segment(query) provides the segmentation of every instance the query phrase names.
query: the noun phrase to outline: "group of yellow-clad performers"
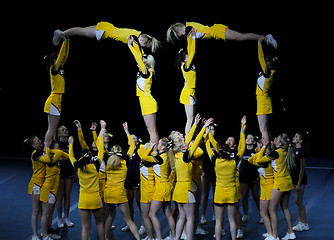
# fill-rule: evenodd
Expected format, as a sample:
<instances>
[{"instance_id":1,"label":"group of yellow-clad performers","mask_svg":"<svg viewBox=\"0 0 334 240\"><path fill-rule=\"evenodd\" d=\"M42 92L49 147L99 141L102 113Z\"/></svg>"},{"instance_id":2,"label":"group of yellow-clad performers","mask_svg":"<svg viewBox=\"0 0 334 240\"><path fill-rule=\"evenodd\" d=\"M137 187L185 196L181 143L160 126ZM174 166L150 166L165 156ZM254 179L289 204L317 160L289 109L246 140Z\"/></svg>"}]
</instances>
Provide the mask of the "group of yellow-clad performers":
<instances>
[{"instance_id":1,"label":"group of yellow-clad performers","mask_svg":"<svg viewBox=\"0 0 334 240\"><path fill-rule=\"evenodd\" d=\"M70 28L65 31L55 30L53 44L58 45L62 42L60 52L47 55L45 59L50 70L51 93L45 104L44 112L48 114L48 129L43 143L37 136L28 137L25 142L33 151L31 157L33 168L33 174L27 191L31 196L33 208L32 219L33 239L39 239L37 229L38 210L41 203L43 211L41 221L43 239L57 239L56 234L50 234L47 229L51 227L52 214L56 200L60 171L58 166L59 162L70 161L74 168L79 180L80 192L78 205L82 228L81 239L89 239L91 227L91 215L94 215L99 239L109 239L109 234L115 217L117 205L127 226L136 239L140 239L139 231L131 216L126 191L124 185L127 175L128 167L136 153L139 157L140 187L140 204L143 224L147 234L146 239L162 239L161 227L157 214L162 207L170 228L170 235L163 239L180 239L184 231L188 240L192 239L199 222L195 207L199 200L196 193L201 190L201 179L203 159L206 152L213 165L216 176L216 184L214 193L215 233L216 239L220 239L223 232L223 212L227 209L232 239L241 238L242 234L239 218L239 202L241 195L238 174L238 165L243 159L246 147L246 116L241 119L240 141L238 147L235 142L219 145L214 136L214 118L202 119L198 113L195 117L196 95L196 69L193 63L196 51L196 42L200 39L232 40L237 41L253 40L258 42L258 55L261 68L256 87L257 113L262 139L257 142L256 152L247 161L258 167L261 188L260 205L260 213L266 228L265 240L279 239L278 231L277 207L279 202L287 199L293 187L288 168L293 161L290 141L286 134L281 134L273 140L270 134L268 123L269 116L272 112L272 105L269 92L275 73L275 55L265 55L262 46L265 41L267 47L277 48L277 43L270 33L266 36L250 33L239 33L221 24L215 24L211 27L192 22L171 24L167 32L167 42L186 41L186 47L178 52L177 65L184 77L184 85L180 97L180 103L184 105L187 118L184 134L173 130L168 137L159 138L156 125L157 103L151 92L151 88L155 71L155 61L153 54L158 50L160 43L156 38L136 30L116 27L109 22L99 22L96 26ZM68 137L68 149L62 151L55 137L61 113L62 96L65 92L65 81L63 68L69 53L69 39L73 36L85 36L99 40L109 38L127 44L137 63L138 69L136 84L136 90L142 113L150 138L150 142L139 146L136 136L130 135L127 122L122 125L128 138L129 148L126 152L118 145L108 147L108 135L105 121L100 121L101 128L100 133L96 134L96 124L92 130L94 141L91 147L86 144L80 122L74 121L78 131L78 138L82 149L80 157L75 157L73 149L74 137ZM295 239L291 224L291 215L286 204L283 208L288 224L288 234L281 239ZM171 200L177 203L175 207L178 213L173 215L171 207ZM195 131L201 120L203 125L195 138Z\"/></svg>"}]
</instances>

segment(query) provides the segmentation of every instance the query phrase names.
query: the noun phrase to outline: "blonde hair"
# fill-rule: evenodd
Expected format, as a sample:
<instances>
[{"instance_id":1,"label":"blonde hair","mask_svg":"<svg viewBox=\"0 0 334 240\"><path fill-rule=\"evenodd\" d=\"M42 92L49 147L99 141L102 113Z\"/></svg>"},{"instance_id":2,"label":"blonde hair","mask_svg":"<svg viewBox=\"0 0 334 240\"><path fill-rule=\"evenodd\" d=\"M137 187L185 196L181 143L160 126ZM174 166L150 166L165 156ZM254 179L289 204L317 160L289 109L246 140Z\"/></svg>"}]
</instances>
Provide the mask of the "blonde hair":
<instances>
[{"instance_id":1,"label":"blonde hair","mask_svg":"<svg viewBox=\"0 0 334 240\"><path fill-rule=\"evenodd\" d=\"M141 34L141 35L145 40L146 38L146 46L151 48L151 52L154 53L157 51L157 50L161 45L160 41L153 37L147 34Z\"/></svg>"},{"instance_id":2,"label":"blonde hair","mask_svg":"<svg viewBox=\"0 0 334 240\"><path fill-rule=\"evenodd\" d=\"M153 56L149 54L148 55L144 54L143 57L143 62L147 68L151 68L153 72L154 74L155 72L155 60Z\"/></svg>"},{"instance_id":3,"label":"blonde hair","mask_svg":"<svg viewBox=\"0 0 334 240\"><path fill-rule=\"evenodd\" d=\"M122 149L119 145L114 145L109 153L109 157L107 163L108 166L112 168L115 168L121 165Z\"/></svg>"},{"instance_id":4,"label":"blonde hair","mask_svg":"<svg viewBox=\"0 0 334 240\"><path fill-rule=\"evenodd\" d=\"M288 168L291 172L291 170L296 168L296 164L294 160L294 155L292 145L290 144L290 140L287 134L283 133L279 135L281 138L280 143L281 141L281 147L287 151L286 160L285 158L284 164L287 164L288 166Z\"/></svg>"},{"instance_id":5,"label":"blonde hair","mask_svg":"<svg viewBox=\"0 0 334 240\"><path fill-rule=\"evenodd\" d=\"M180 132L176 131L172 131L168 137L169 141L167 146L168 148L167 156L168 156L171 168L175 167L175 154L181 152L182 152L182 148L184 145L185 144L184 139L183 139L176 135Z\"/></svg>"},{"instance_id":6,"label":"blonde hair","mask_svg":"<svg viewBox=\"0 0 334 240\"><path fill-rule=\"evenodd\" d=\"M166 38L167 42L172 43L174 43L175 38L176 40L180 40L179 35L178 37L177 33L180 27L184 27L184 24L180 23L177 23L173 24L168 28Z\"/></svg>"}]
</instances>

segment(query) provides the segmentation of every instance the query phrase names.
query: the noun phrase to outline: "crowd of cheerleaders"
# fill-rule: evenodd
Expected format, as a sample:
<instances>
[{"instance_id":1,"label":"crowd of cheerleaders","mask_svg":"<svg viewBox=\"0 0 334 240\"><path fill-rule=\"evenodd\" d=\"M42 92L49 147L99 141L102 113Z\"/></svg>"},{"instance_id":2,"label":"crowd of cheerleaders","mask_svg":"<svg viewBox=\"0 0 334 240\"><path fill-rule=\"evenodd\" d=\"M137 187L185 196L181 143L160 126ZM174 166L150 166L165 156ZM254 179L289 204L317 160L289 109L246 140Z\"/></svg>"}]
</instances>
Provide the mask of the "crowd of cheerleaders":
<instances>
[{"instance_id":1,"label":"crowd of cheerleaders","mask_svg":"<svg viewBox=\"0 0 334 240\"><path fill-rule=\"evenodd\" d=\"M212 163L212 170L202 178L212 179L216 182L214 192L215 235L218 240L223 232L223 212L227 208L232 239L242 238L241 220L248 221L248 192L251 187L255 201L267 231L265 240L278 239L278 226L277 207L280 202L288 225L288 233L281 239L296 239L293 230L298 231L308 230L302 199L306 178L304 170L306 151L303 147L306 135L298 132L293 139L294 147L286 134L281 134L272 141L267 120L272 112L272 106L269 92L275 72L275 63L277 59L274 54L264 53L262 45L276 49L278 45L271 35L264 36L251 33L238 33L221 24L215 24L210 27L193 22L171 24L167 32L167 42L173 42L177 40L186 42L186 48L179 51L176 61L184 76L184 87L181 92L180 101L184 105L187 119L184 135L174 130L169 136L160 139L156 127L157 104L150 92L154 71L155 61L152 55L159 47L159 41L151 36L132 29L118 28L107 22L100 22L96 25L84 28L76 27L63 31L55 30L53 44L58 45L62 42L60 51L47 55L45 59L50 69L51 93L45 104L44 110L48 115L48 127L44 143L36 136L31 136L25 140L26 145L32 148L33 175L28 187L32 202L32 219L33 239L39 239L37 231L37 222L41 204L42 211L41 222L43 239L56 239L57 235L47 231L51 226L52 215L56 201L60 209L58 226L74 226L68 218L69 203L64 203L65 211L65 220L61 219L62 199L57 199L57 192L60 184L62 195L67 194L65 188L72 188L61 180L74 177L76 171L80 183L79 210L82 228L81 239L89 239L91 224L91 213L95 218L99 239L109 239L109 233L116 213L115 209L116 203L128 228L132 232L136 239L140 239L139 231L133 220L133 195L140 193L140 210L147 239L153 239L154 233L157 239L162 239L158 212L162 207L170 227L170 235L166 239L180 239L184 230L188 239L192 239L194 232L206 233L199 225L199 209L202 168L208 163ZM98 136L95 131L97 124L93 124L91 129L95 140L91 147L86 144L79 120L74 122L78 130L78 137L82 150L80 158L75 158L73 151L73 137L69 137L66 127L58 127L61 111L61 102L65 87L63 67L69 53L69 37L76 35L100 39L109 38L126 43L138 64L137 92L144 120L150 136L150 142L139 146L136 136L130 135L127 123L122 124L129 141L129 149L125 153L119 145L108 146L108 136L105 122L101 120L101 130ZM253 135L245 135L246 117L242 117L239 146L237 146L234 138L228 138L225 144L219 144L214 137L214 119L210 118L202 123L203 127L193 141L195 130L201 119L199 113L195 118L195 104L196 72L193 62L196 50L196 40L208 38L239 41L250 40L258 41L258 57L262 69L257 80L256 96L257 100L257 115L262 138L257 144ZM300 203L298 207L300 222L292 228L291 214L288 207L288 200L292 189L296 190L296 195ZM242 194L244 215L242 219L238 204ZM174 212L171 211L171 200L176 202ZM200 222L205 222L205 210ZM203 161L206 155L212 161ZM261 187L261 196L259 196L259 178ZM127 202L132 197L130 206Z\"/></svg>"}]
</instances>

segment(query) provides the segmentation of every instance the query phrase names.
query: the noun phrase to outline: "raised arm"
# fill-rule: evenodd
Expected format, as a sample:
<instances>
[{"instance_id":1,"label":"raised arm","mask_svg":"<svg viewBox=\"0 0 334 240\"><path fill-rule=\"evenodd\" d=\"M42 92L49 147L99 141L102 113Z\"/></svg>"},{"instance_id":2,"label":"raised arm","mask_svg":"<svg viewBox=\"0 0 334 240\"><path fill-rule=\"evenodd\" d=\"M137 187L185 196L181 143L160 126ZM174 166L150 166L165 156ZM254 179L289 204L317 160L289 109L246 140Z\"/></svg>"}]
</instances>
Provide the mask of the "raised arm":
<instances>
[{"instance_id":1,"label":"raised arm","mask_svg":"<svg viewBox=\"0 0 334 240\"><path fill-rule=\"evenodd\" d=\"M75 162L77 161L74 156L73 146L74 140L72 136L70 136L68 140L69 144L69 158L73 166L74 168L75 166Z\"/></svg>"},{"instance_id":2,"label":"raised arm","mask_svg":"<svg viewBox=\"0 0 334 240\"><path fill-rule=\"evenodd\" d=\"M186 137L185 142L189 144L191 141L193 137L198 124L200 122L201 118L200 114L197 114L195 118L195 120L193 125Z\"/></svg>"},{"instance_id":3,"label":"raised arm","mask_svg":"<svg viewBox=\"0 0 334 240\"><path fill-rule=\"evenodd\" d=\"M143 54L140 50L139 48L135 48L134 45L135 44L133 36L129 36L128 41L128 46L136 61L140 68L142 72L142 73L146 74L146 67L144 63L142 57L143 59Z\"/></svg>"},{"instance_id":4,"label":"raised arm","mask_svg":"<svg viewBox=\"0 0 334 240\"><path fill-rule=\"evenodd\" d=\"M106 124L104 120L100 120L101 128L98 138L97 142L98 144L97 143L98 154L98 158L97 158L101 165L102 159L103 161L104 153L105 153L104 148L103 135L105 134L106 130Z\"/></svg>"},{"instance_id":5,"label":"raised arm","mask_svg":"<svg viewBox=\"0 0 334 240\"><path fill-rule=\"evenodd\" d=\"M80 144L82 149L89 149L89 148L84 139L83 130L82 132L81 123L77 120L76 119L73 123L76 125L78 132L78 136Z\"/></svg>"},{"instance_id":6,"label":"raised arm","mask_svg":"<svg viewBox=\"0 0 334 240\"><path fill-rule=\"evenodd\" d=\"M196 50L196 32L194 28L192 28L192 30L188 33L187 38L187 48L188 58L185 64L185 70L189 69L191 67Z\"/></svg>"},{"instance_id":7,"label":"raised arm","mask_svg":"<svg viewBox=\"0 0 334 240\"><path fill-rule=\"evenodd\" d=\"M135 149L135 144L129 132L128 127L128 123L126 122L122 124L124 130L127 136L128 141L130 146L128 151L127 154L129 158L129 160L131 159Z\"/></svg>"},{"instance_id":8,"label":"raised arm","mask_svg":"<svg viewBox=\"0 0 334 240\"><path fill-rule=\"evenodd\" d=\"M59 68L63 67L67 59L69 52L69 39L67 39L63 41L62 46L58 55L58 57L54 65L54 69L55 71L59 71Z\"/></svg>"},{"instance_id":9,"label":"raised arm","mask_svg":"<svg viewBox=\"0 0 334 240\"><path fill-rule=\"evenodd\" d=\"M241 123L240 138L238 147L238 151L237 155L239 155L240 159L241 159L244 154L246 147L245 137L246 125L246 116L243 116L242 120L241 118Z\"/></svg>"},{"instance_id":10,"label":"raised arm","mask_svg":"<svg viewBox=\"0 0 334 240\"><path fill-rule=\"evenodd\" d=\"M263 73L266 74L267 70L267 66L265 60L262 46L262 42L265 38L263 35L262 37L258 39L258 59L260 63Z\"/></svg>"}]
</instances>

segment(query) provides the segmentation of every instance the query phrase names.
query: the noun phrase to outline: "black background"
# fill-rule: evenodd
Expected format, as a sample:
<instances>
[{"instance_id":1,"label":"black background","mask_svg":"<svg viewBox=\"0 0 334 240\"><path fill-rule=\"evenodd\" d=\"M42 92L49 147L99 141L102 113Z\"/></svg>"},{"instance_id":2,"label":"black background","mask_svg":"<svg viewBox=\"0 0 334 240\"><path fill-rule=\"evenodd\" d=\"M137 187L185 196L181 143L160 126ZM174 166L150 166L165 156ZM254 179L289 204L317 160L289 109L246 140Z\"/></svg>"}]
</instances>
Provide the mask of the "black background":
<instances>
[{"instance_id":1,"label":"black background","mask_svg":"<svg viewBox=\"0 0 334 240\"><path fill-rule=\"evenodd\" d=\"M166 31L171 24L177 22L195 21L210 26L216 23L221 23L238 32L251 32L265 35L271 33L278 42L278 56L280 63L272 89L272 95L274 111L271 117L271 128L274 135L285 132L292 138L297 129L309 131L312 139L312 155L330 155L330 132L332 128L330 118L333 101L330 94L332 76L330 67L325 67L326 61L322 54L329 56L331 45L331 30L326 28L325 6L301 5L265 1L253 3L207 1L199 3L151 2L79 2L75 5L64 2L53 2L44 4L22 3L13 2L2 12L8 17L2 17L2 47L1 54L3 58L0 91L1 125L0 156L21 156L20 145L25 137L36 133L43 140L47 127L47 116L43 111L44 103L50 93L50 80L43 61L44 56L55 49L51 42L55 28L63 30L76 26L83 27L93 25L100 21L108 21L119 27L133 28L151 34L161 41L163 47L154 55L156 60L156 75L153 79L152 93L158 103L157 124L160 137L167 136L173 129L183 132L186 119L183 106L178 101L183 84L182 76L175 69L174 62L178 47L165 42ZM107 122L108 131L114 135L112 142L127 146L121 123L127 120L131 132L137 134L146 142L149 138L141 113L135 90L137 67L134 59L126 44L107 39L99 42L95 39L72 37L70 44L70 53L64 69L66 78L66 91L63 96L61 120L60 124L66 125L72 134L76 136L76 129L72 123L76 118L82 122L87 142L91 140L88 130L92 121L103 119ZM197 70L197 111L204 117L214 117L218 125L218 135L223 139L229 136L238 136L241 117L246 113L248 122L248 132L259 134L256 116L255 86L260 67L257 56L257 41L241 42L202 40L198 44L195 63Z\"/></svg>"}]
</instances>

